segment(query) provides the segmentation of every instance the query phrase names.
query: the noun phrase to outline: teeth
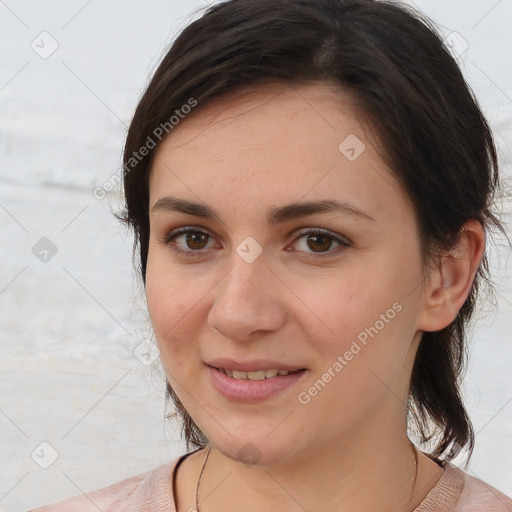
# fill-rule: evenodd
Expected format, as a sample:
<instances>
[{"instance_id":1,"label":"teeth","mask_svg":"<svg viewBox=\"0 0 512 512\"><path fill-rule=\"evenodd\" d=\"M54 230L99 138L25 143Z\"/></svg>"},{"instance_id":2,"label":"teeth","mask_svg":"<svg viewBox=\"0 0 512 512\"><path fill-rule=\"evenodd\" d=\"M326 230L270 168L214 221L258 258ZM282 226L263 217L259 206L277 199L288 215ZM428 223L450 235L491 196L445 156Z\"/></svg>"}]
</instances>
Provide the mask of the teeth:
<instances>
[{"instance_id":1,"label":"teeth","mask_svg":"<svg viewBox=\"0 0 512 512\"><path fill-rule=\"evenodd\" d=\"M265 370L261 370L263 371L247 372L247 378L250 380L264 380L265 378L265 374L266 374Z\"/></svg>"},{"instance_id":2,"label":"teeth","mask_svg":"<svg viewBox=\"0 0 512 512\"><path fill-rule=\"evenodd\" d=\"M219 369L228 376L236 379L255 380L263 380L267 378L271 378L280 375L286 375L290 373L290 371L284 370L270 369L251 372L238 371L234 370L226 369Z\"/></svg>"}]
</instances>

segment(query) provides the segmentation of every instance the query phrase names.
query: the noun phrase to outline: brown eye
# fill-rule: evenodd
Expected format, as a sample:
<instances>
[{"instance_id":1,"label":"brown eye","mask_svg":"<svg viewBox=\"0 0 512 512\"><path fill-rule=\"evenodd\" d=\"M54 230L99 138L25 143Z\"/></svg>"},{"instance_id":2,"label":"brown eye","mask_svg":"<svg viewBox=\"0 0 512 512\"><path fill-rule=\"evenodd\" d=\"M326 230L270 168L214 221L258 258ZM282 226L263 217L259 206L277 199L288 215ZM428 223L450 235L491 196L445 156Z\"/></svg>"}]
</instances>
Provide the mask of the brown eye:
<instances>
[{"instance_id":1,"label":"brown eye","mask_svg":"<svg viewBox=\"0 0 512 512\"><path fill-rule=\"evenodd\" d=\"M331 233L322 229L310 229L299 230L300 237L296 239L295 244L300 241L298 252L303 252L307 254L311 257L327 257L331 255L337 254L342 250L351 246L351 242L343 237ZM194 257L203 255L204 251L208 249L207 244L212 237L207 233L196 228L188 227L176 229L160 241L168 246L175 252L181 255ZM337 245L332 249L333 243Z\"/></svg>"},{"instance_id":2,"label":"brown eye","mask_svg":"<svg viewBox=\"0 0 512 512\"><path fill-rule=\"evenodd\" d=\"M324 235L308 235L307 240L308 247L315 251L318 249L320 253L327 250L331 247L332 243L332 238Z\"/></svg>"},{"instance_id":3,"label":"brown eye","mask_svg":"<svg viewBox=\"0 0 512 512\"><path fill-rule=\"evenodd\" d=\"M207 233L197 229L197 228L186 227L175 230L161 239L161 243L167 245L175 252L181 255L194 257L202 255L204 250L208 249L207 244L211 236Z\"/></svg>"},{"instance_id":4,"label":"brown eye","mask_svg":"<svg viewBox=\"0 0 512 512\"><path fill-rule=\"evenodd\" d=\"M295 244L299 244L299 252L304 252L308 254L312 257L327 257L331 255L337 254L342 250L351 246L351 243L345 238L322 229L316 228L318 229L304 229L298 232L298 235L303 235L296 239ZM336 244L333 249L333 243Z\"/></svg>"},{"instance_id":5,"label":"brown eye","mask_svg":"<svg viewBox=\"0 0 512 512\"><path fill-rule=\"evenodd\" d=\"M186 247L190 249L197 250L204 249L209 237L206 233L198 232L189 232L184 234L185 238L185 243Z\"/></svg>"}]
</instances>

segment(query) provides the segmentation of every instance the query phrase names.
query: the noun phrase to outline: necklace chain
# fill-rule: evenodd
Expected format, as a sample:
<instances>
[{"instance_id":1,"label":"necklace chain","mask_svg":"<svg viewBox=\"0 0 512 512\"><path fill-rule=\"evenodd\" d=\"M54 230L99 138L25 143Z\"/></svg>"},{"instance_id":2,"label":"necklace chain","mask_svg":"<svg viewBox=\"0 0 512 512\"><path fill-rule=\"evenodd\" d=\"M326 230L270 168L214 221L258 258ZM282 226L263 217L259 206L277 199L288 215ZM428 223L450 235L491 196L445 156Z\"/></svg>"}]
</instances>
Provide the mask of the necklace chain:
<instances>
[{"instance_id":1,"label":"necklace chain","mask_svg":"<svg viewBox=\"0 0 512 512\"><path fill-rule=\"evenodd\" d=\"M195 508L196 512L199 512L198 500L199 494L199 487L200 483L206 464L207 461L211 450L210 445L208 445L208 451L199 477L196 489L196 499Z\"/></svg>"},{"instance_id":2,"label":"necklace chain","mask_svg":"<svg viewBox=\"0 0 512 512\"><path fill-rule=\"evenodd\" d=\"M412 482L412 486L411 493L409 499L410 503L414 495L418 470L417 465L417 454L416 449L412 443L409 443L412 449L413 461L413 465L414 467L411 478ZM208 444L208 451L199 476L197 485L196 490L196 499L195 508L196 512L200 512L198 504L199 498L199 488L202 476L208 459L210 454L211 448Z\"/></svg>"}]
</instances>

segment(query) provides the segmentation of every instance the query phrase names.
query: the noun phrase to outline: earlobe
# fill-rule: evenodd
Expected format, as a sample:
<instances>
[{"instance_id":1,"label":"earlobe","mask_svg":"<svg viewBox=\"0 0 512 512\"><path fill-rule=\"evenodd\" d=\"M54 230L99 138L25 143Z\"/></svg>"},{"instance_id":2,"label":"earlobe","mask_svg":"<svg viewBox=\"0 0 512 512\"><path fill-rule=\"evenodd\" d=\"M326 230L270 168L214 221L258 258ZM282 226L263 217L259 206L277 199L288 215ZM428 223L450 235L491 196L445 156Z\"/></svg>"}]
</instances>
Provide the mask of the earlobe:
<instances>
[{"instance_id":1,"label":"earlobe","mask_svg":"<svg viewBox=\"0 0 512 512\"><path fill-rule=\"evenodd\" d=\"M485 236L482 226L478 221L473 220L465 223L460 232L457 242L453 248L441 255L438 266L431 273L424 292L424 308L419 319L418 330L432 332L440 330L448 326L456 317L468 296L483 255L485 244Z\"/></svg>"}]
</instances>

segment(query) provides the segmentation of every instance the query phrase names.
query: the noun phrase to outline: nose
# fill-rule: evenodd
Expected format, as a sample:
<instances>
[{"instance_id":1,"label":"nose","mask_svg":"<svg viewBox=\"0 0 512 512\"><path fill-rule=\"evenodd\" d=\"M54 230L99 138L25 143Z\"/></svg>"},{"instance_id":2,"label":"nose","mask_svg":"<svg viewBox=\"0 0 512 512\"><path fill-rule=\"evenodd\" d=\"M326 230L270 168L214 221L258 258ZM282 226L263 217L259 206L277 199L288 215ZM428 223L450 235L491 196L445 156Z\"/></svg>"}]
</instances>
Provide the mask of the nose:
<instances>
[{"instance_id":1,"label":"nose","mask_svg":"<svg viewBox=\"0 0 512 512\"><path fill-rule=\"evenodd\" d=\"M208 324L228 339L238 342L250 341L260 337L265 333L278 330L284 323L286 310L281 302L284 291L284 286L268 266L262 254L250 264L242 259L236 253L233 258L233 263L231 267L214 289L214 301L208 315Z\"/></svg>"}]
</instances>

